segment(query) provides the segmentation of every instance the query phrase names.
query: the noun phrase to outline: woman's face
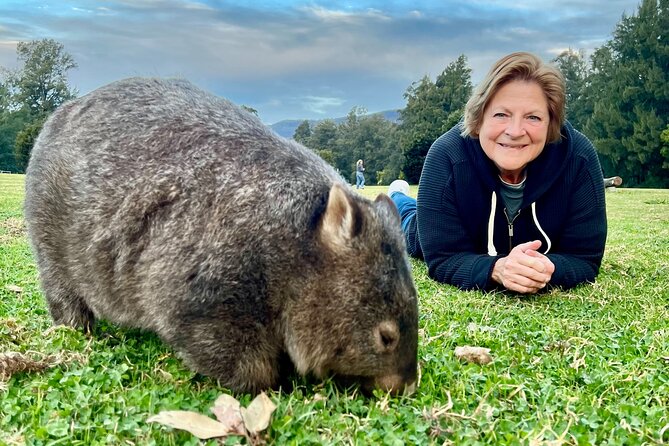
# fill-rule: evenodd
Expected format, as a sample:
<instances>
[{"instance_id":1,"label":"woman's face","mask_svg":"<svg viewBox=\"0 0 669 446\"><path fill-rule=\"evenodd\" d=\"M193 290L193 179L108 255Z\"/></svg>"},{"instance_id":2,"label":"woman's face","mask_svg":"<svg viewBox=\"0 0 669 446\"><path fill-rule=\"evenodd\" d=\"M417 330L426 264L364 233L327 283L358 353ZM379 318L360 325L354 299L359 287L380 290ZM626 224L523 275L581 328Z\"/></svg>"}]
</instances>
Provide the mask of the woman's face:
<instances>
[{"instance_id":1,"label":"woman's face","mask_svg":"<svg viewBox=\"0 0 669 446\"><path fill-rule=\"evenodd\" d=\"M548 131L549 117L547 100L542 89L537 83L517 80L509 82L501 87L493 97L484 111L484 115L479 133L479 140L484 152L497 166L504 181L515 184L523 180L525 167L541 153L545 145Z\"/></svg>"}]
</instances>

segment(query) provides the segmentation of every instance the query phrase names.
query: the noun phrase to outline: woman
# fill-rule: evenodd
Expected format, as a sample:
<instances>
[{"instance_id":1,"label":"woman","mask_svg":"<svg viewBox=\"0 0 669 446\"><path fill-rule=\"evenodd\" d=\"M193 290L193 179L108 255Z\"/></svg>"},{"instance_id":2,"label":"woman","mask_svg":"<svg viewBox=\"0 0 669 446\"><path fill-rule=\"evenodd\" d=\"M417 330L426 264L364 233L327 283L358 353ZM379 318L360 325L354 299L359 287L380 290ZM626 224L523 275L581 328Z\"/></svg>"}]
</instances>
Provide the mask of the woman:
<instances>
[{"instance_id":1,"label":"woman","mask_svg":"<svg viewBox=\"0 0 669 446\"><path fill-rule=\"evenodd\" d=\"M360 159L356 162L356 189L364 189L365 180L364 175L364 166L363 161L364 160Z\"/></svg>"},{"instance_id":2,"label":"woman","mask_svg":"<svg viewBox=\"0 0 669 446\"><path fill-rule=\"evenodd\" d=\"M502 288L521 293L537 293L548 285L569 288L595 279L603 256L607 229L602 172L594 149L590 141L565 121L565 84L561 73L530 53L518 52L504 57L495 64L468 101L462 121L435 141L427 155L420 180L417 201L407 196L408 186L405 182L394 182L388 190L400 212L410 255L425 258L432 279L466 289L488 289Z\"/></svg>"}]
</instances>

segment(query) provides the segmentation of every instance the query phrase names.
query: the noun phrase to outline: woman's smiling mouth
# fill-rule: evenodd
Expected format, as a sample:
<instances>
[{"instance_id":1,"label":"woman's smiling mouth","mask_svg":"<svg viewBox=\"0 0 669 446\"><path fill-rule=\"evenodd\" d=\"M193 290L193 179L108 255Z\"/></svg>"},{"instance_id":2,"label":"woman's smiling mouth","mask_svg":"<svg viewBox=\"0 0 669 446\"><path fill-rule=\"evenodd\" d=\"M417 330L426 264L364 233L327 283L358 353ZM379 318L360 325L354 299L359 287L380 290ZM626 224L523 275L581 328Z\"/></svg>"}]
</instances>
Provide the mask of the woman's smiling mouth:
<instances>
[{"instance_id":1,"label":"woman's smiling mouth","mask_svg":"<svg viewBox=\"0 0 669 446\"><path fill-rule=\"evenodd\" d=\"M522 149L528 146L527 144L517 145L512 145L501 143L498 142L497 144L503 148L512 149Z\"/></svg>"}]
</instances>

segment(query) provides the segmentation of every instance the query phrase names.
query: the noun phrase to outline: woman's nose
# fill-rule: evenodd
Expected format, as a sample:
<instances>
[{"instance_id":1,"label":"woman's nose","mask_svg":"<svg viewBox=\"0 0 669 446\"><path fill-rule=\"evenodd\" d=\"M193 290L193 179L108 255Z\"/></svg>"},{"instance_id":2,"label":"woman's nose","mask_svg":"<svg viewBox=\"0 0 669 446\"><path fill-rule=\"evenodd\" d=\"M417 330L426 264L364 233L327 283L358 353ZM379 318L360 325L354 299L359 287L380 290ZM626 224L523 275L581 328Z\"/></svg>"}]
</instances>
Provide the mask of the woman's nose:
<instances>
[{"instance_id":1,"label":"woman's nose","mask_svg":"<svg viewBox=\"0 0 669 446\"><path fill-rule=\"evenodd\" d=\"M514 119L509 120L508 124L506 128L505 133L512 138L516 138L524 135L525 131L522 119L518 119L512 118Z\"/></svg>"}]
</instances>

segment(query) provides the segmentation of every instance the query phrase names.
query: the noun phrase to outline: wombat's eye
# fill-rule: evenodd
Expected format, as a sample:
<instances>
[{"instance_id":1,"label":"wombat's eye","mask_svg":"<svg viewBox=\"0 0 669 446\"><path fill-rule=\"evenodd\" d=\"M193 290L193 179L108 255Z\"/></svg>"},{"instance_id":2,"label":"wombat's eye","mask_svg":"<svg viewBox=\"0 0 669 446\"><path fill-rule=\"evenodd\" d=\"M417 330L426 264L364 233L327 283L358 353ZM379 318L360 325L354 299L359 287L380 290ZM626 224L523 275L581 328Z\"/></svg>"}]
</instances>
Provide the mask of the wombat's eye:
<instances>
[{"instance_id":1,"label":"wombat's eye","mask_svg":"<svg viewBox=\"0 0 669 446\"><path fill-rule=\"evenodd\" d=\"M378 351L382 353L386 353L394 351L398 344L400 335L397 324L393 321L383 321L374 329L375 344Z\"/></svg>"}]
</instances>

